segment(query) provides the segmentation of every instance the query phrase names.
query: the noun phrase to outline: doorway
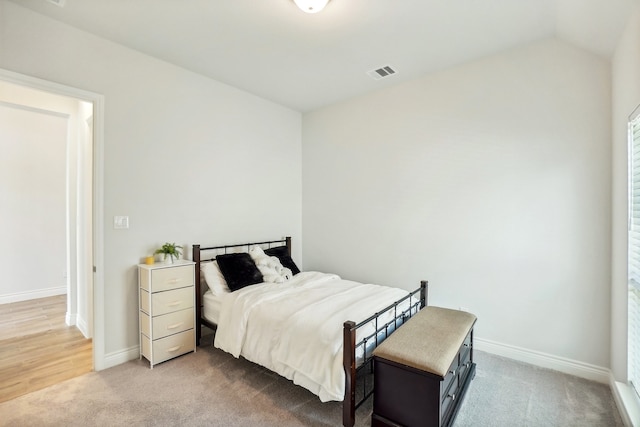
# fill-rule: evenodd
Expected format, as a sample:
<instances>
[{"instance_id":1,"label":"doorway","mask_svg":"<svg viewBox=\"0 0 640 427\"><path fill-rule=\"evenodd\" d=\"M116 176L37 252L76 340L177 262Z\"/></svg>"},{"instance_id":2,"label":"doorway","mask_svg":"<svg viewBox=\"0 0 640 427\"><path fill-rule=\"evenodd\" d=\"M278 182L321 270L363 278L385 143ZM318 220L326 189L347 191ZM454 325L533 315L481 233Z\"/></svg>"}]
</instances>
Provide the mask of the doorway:
<instances>
[{"instance_id":1,"label":"doorway","mask_svg":"<svg viewBox=\"0 0 640 427\"><path fill-rule=\"evenodd\" d=\"M76 141L67 141L66 160L73 167L67 168L66 185L67 227L65 268L58 272L63 275L67 298L65 320L67 324L76 325L84 335L93 339L93 366L95 370L105 369L104 337L103 272L103 177L103 96L78 89L0 69L0 95L6 95L13 90L26 91L21 103L27 108L41 108L29 104L32 100L28 91L38 91L52 99L58 96L73 100L77 106L77 116L72 120L67 120L68 124L74 122L70 133ZM29 258L34 262L48 255L42 248L34 248L18 256ZM33 290L32 295L45 297L47 291ZM56 289L54 285L49 291L55 294ZM51 111L51 105L41 109ZM89 142L82 145L83 140ZM24 271L25 276L30 271ZM62 116L69 113L62 112Z\"/></svg>"}]
</instances>

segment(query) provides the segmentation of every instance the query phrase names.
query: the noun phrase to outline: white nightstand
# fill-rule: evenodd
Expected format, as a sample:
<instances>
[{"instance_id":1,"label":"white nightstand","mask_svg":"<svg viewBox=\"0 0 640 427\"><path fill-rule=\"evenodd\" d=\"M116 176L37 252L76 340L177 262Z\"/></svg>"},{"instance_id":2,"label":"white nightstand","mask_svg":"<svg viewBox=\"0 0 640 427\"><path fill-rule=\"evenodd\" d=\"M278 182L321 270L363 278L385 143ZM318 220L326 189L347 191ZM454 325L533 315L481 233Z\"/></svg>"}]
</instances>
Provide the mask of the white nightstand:
<instances>
[{"instance_id":1,"label":"white nightstand","mask_svg":"<svg viewBox=\"0 0 640 427\"><path fill-rule=\"evenodd\" d=\"M171 264L158 263L150 265L142 264L138 265L139 287L139 319L140 341L140 358L144 357L149 360L151 369L156 364L195 350L195 335L194 331L195 319L195 262L179 260Z\"/></svg>"}]
</instances>

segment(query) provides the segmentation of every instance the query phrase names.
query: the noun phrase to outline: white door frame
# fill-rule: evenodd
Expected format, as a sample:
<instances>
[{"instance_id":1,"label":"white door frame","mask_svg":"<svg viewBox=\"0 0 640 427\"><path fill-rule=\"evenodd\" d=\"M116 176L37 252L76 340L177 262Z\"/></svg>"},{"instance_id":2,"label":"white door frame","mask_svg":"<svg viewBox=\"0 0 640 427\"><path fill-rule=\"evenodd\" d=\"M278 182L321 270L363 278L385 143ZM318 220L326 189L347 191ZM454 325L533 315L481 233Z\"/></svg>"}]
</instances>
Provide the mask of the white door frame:
<instances>
[{"instance_id":1,"label":"white door frame","mask_svg":"<svg viewBox=\"0 0 640 427\"><path fill-rule=\"evenodd\" d=\"M24 75L0 68L0 80L56 94L79 99L93 104L93 204L92 208L93 226L92 246L93 250L93 260L92 265L86 267L88 271L94 270L92 287L93 307L88 307L93 316L89 321L93 326L93 362L94 370L98 371L106 368L105 339L104 281L104 157L104 96L99 94ZM84 241L92 236L86 236L86 230L82 230Z\"/></svg>"}]
</instances>

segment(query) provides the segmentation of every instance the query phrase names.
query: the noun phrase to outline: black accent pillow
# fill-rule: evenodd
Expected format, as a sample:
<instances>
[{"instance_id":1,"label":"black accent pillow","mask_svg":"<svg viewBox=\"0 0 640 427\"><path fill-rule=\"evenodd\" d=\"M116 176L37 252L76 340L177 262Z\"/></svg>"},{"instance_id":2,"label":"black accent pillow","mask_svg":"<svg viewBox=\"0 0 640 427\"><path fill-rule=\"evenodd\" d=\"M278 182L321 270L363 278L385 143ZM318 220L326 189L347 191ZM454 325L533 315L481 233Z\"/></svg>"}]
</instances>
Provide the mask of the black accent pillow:
<instances>
[{"instance_id":1,"label":"black accent pillow","mask_svg":"<svg viewBox=\"0 0 640 427\"><path fill-rule=\"evenodd\" d=\"M248 253L236 253L219 255L216 258L219 268L226 281L229 288L232 292L247 286L263 282L263 276Z\"/></svg>"},{"instance_id":2,"label":"black accent pillow","mask_svg":"<svg viewBox=\"0 0 640 427\"><path fill-rule=\"evenodd\" d=\"M274 256L278 258L283 267L291 269L293 275L299 274L297 273L301 272L289 254L287 246L279 246L264 250L265 254L270 256Z\"/></svg>"}]
</instances>

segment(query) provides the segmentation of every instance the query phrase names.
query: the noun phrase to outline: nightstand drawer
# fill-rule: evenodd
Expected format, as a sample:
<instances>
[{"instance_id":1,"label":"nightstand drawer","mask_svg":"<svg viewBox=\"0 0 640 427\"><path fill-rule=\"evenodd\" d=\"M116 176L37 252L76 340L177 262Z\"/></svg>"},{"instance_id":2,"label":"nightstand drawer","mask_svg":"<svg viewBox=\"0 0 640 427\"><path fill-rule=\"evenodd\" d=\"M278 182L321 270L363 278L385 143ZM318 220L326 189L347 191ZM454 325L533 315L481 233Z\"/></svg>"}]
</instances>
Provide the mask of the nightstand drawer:
<instances>
[{"instance_id":1,"label":"nightstand drawer","mask_svg":"<svg viewBox=\"0 0 640 427\"><path fill-rule=\"evenodd\" d=\"M192 329L181 333L157 340L152 342L153 350L153 357L154 363L159 363L186 353L193 351L195 348L195 339L194 330Z\"/></svg>"},{"instance_id":2,"label":"nightstand drawer","mask_svg":"<svg viewBox=\"0 0 640 427\"><path fill-rule=\"evenodd\" d=\"M193 267L189 265L175 267L155 269L151 271L150 279L151 283L148 282L149 278L148 276L142 277L141 288L153 292L164 291L189 286L194 284Z\"/></svg>"},{"instance_id":3,"label":"nightstand drawer","mask_svg":"<svg viewBox=\"0 0 640 427\"><path fill-rule=\"evenodd\" d=\"M193 307L185 310L178 311L153 318L153 339L163 338L169 335L177 334L179 332L185 331L188 329L193 329L194 323ZM141 320L140 322L142 333L150 337L150 331L145 331L145 323ZM147 317L146 325L149 325L148 317L144 313L141 315Z\"/></svg>"},{"instance_id":4,"label":"nightstand drawer","mask_svg":"<svg viewBox=\"0 0 640 427\"><path fill-rule=\"evenodd\" d=\"M194 306L194 300L193 285L185 288L151 294L151 308L153 311L153 317L189 308ZM150 313L149 306L148 295L145 291L141 290L141 296L140 300L141 306L141 310L146 313Z\"/></svg>"}]
</instances>

